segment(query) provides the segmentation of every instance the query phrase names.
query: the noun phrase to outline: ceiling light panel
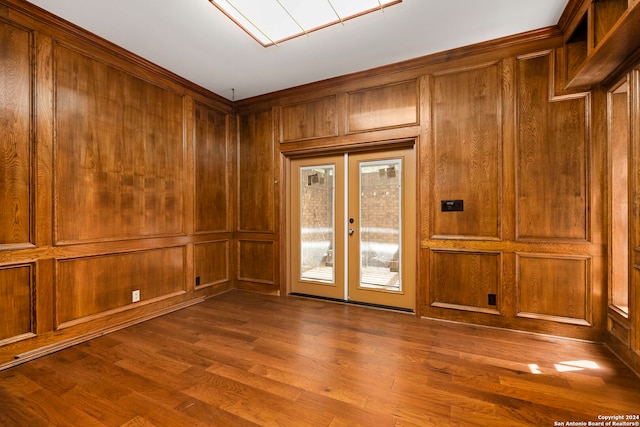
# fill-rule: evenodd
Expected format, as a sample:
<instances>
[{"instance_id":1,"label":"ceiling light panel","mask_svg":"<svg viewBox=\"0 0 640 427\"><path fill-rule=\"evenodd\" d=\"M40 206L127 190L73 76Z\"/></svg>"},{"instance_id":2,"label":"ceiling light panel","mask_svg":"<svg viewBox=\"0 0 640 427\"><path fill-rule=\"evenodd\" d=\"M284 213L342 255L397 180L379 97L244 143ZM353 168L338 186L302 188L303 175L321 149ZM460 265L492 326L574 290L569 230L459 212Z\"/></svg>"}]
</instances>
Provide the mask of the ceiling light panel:
<instances>
[{"instance_id":1,"label":"ceiling light panel","mask_svg":"<svg viewBox=\"0 0 640 427\"><path fill-rule=\"evenodd\" d=\"M213 4L255 39L265 46L270 46L295 37L371 12L377 11L394 4L399 3L403 0L209 0Z\"/></svg>"}]
</instances>

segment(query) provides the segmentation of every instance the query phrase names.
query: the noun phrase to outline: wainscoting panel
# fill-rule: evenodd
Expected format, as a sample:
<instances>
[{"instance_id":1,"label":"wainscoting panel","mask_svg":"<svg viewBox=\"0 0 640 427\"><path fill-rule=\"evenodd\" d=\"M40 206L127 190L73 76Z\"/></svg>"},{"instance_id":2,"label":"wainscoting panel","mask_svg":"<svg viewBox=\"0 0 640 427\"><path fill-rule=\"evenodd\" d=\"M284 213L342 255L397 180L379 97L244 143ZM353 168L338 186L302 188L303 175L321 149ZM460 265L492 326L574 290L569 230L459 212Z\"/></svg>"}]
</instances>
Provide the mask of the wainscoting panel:
<instances>
[{"instance_id":1,"label":"wainscoting panel","mask_svg":"<svg viewBox=\"0 0 640 427\"><path fill-rule=\"evenodd\" d=\"M266 284L270 285L275 283L275 271L274 260L276 255L274 242L270 241L244 240L238 240L238 280Z\"/></svg>"},{"instance_id":2,"label":"wainscoting panel","mask_svg":"<svg viewBox=\"0 0 640 427\"><path fill-rule=\"evenodd\" d=\"M195 264L196 286L200 287L229 281L230 240L220 240L220 241L201 243L195 245Z\"/></svg>"},{"instance_id":3,"label":"wainscoting panel","mask_svg":"<svg viewBox=\"0 0 640 427\"><path fill-rule=\"evenodd\" d=\"M542 254L522 254L516 254L517 271L516 275L518 300L518 316L581 325L590 325L592 316L591 303L591 259L586 256L564 257Z\"/></svg>"},{"instance_id":4,"label":"wainscoting panel","mask_svg":"<svg viewBox=\"0 0 640 427\"><path fill-rule=\"evenodd\" d=\"M493 314L499 314L497 302L499 295L502 272L502 254L498 252L477 252L436 249L432 249L429 256L430 262L430 302L432 307L444 308ZM489 295L496 299L495 303L489 304Z\"/></svg>"},{"instance_id":5,"label":"wainscoting panel","mask_svg":"<svg viewBox=\"0 0 640 427\"><path fill-rule=\"evenodd\" d=\"M35 314L33 297L34 293L33 285L33 265L13 265L0 268L0 344L14 341L26 336L32 336L35 331Z\"/></svg>"},{"instance_id":6,"label":"wainscoting panel","mask_svg":"<svg viewBox=\"0 0 640 427\"><path fill-rule=\"evenodd\" d=\"M185 290L184 270L185 266L185 247L174 247L147 251L63 260L57 261L55 290L57 327L64 327L66 323L84 320L88 317L100 314L109 314L111 310L122 308L131 304L140 304L132 302L132 292L140 289L140 303L159 298L172 296Z\"/></svg>"}]
</instances>

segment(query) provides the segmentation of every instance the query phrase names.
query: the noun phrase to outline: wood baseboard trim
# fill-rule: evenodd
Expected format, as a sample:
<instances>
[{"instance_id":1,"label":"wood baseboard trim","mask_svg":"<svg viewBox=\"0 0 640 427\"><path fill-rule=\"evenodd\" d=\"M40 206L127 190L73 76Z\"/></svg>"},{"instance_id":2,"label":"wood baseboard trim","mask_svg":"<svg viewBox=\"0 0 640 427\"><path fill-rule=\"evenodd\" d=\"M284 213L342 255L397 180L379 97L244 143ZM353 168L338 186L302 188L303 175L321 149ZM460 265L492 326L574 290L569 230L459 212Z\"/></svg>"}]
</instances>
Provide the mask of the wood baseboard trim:
<instances>
[{"instance_id":1,"label":"wood baseboard trim","mask_svg":"<svg viewBox=\"0 0 640 427\"><path fill-rule=\"evenodd\" d=\"M203 296L169 307L165 308L135 319L116 325L55 343L16 355L13 361L0 365L0 372L18 365L56 352L73 346L108 334L146 321L173 312L183 309L190 306L202 303L207 297Z\"/></svg>"}]
</instances>

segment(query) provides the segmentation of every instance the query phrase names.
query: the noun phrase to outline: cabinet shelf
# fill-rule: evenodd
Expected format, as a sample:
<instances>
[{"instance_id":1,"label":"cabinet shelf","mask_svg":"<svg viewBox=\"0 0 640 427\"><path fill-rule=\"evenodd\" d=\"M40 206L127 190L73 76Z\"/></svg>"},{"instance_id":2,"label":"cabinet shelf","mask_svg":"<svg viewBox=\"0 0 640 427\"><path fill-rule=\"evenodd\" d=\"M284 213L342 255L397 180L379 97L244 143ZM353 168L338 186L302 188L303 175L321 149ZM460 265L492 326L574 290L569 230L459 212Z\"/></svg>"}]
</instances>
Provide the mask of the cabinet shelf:
<instances>
[{"instance_id":1,"label":"cabinet shelf","mask_svg":"<svg viewBox=\"0 0 640 427\"><path fill-rule=\"evenodd\" d=\"M637 37L637 30L640 26L640 1L627 4L627 0L596 0L588 7L566 39L565 46L568 80L566 88L586 87L600 83L613 73L632 55L640 48L640 37Z\"/></svg>"}]
</instances>

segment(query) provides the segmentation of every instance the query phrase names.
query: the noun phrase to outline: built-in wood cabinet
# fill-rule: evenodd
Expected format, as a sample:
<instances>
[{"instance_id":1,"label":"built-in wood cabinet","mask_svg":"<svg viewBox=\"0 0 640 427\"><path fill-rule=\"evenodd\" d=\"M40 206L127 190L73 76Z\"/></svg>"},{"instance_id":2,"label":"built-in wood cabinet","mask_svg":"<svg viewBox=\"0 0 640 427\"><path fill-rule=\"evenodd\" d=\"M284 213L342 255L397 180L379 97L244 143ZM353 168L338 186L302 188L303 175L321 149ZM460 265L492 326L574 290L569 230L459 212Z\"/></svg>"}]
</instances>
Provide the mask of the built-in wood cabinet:
<instances>
[{"instance_id":1,"label":"built-in wood cabinet","mask_svg":"<svg viewBox=\"0 0 640 427\"><path fill-rule=\"evenodd\" d=\"M640 45L640 38L636 32L640 25L640 3L635 0L584 0L570 2L565 13L567 17L564 27L567 63L567 87L583 87L601 83L621 68L632 66L627 60L636 53Z\"/></svg>"}]
</instances>

